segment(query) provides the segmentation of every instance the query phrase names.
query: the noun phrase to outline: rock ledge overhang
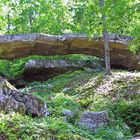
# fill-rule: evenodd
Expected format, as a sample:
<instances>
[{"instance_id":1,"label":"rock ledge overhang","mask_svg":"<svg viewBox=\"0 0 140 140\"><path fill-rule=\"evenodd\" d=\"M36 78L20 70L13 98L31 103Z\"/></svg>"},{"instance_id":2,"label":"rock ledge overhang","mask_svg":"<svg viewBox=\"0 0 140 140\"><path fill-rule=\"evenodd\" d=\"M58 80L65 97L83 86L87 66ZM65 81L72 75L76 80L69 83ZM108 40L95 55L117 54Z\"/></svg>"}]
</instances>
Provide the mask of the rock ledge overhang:
<instances>
[{"instance_id":1,"label":"rock ledge overhang","mask_svg":"<svg viewBox=\"0 0 140 140\"><path fill-rule=\"evenodd\" d=\"M95 37L91 39L90 39L84 35L80 34L70 34L58 35L36 34L16 34L14 35L0 35L0 59L12 59L24 57L32 55L50 56L57 55L79 54L84 54L96 56L102 58L104 58L104 42L102 37ZM140 70L140 53L136 55L131 52L128 48L128 44L132 39L132 37L113 34L110 34L109 37L110 52L111 58L111 63L112 67L127 68L125 69L136 70Z\"/></svg>"}]
</instances>

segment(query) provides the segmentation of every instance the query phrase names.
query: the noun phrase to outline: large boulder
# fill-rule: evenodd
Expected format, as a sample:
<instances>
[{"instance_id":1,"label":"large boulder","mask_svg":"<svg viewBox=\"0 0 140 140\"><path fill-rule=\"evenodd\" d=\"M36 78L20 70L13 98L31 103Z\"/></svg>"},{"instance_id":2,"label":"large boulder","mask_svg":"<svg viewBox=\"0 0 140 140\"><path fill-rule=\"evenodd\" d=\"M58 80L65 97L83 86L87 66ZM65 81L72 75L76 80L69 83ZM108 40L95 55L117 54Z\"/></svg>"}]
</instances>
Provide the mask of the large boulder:
<instances>
[{"instance_id":1,"label":"large boulder","mask_svg":"<svg viewBox=\"0 0 140 140\"><path fill-rule=\"evenodd\" d=\"M106 111L103 111L99 112L85 112L81 114L79 125L83 127L85 127L89 129L94 131L100 126L108 124L109 120L109 117L107 112Z\"/></svg>"},{"instance_id":2,"label":"large boulder","mask_svg":"<svg viewBox=\"0 0 140 140\"><path fill-rule=\"evenodd\" d=\"M0 35L0 58L5 59L11 59L29 56L30 55L41 55L46 56L74 54L86 54L96 56L102 58L104 58L104 41L102 37L93 37L95 38L89 40L88 36L76 34L67 34L55 36L56 35L36 34L18 34L16 35ZM136 70L140 70L140 63L139 54L133 54L130 50L129 52L128 45L129 43L132 39L132 37L113 34L110 34L109 37L110 52L111 58L111 63L112 67L127 68L125 69Z\"/></svg>"},{"instance_id":3,"label":"large boulder","mask_svg":"<svg viewBox=\"0 0 140 140\"><path fill-rule=\"evenodd\" d=\"M4 79L0 77L0 110L5 112L12 111L23 113L30 114L34 116L43 116L47 115L48 111L47 108L46 103L45 103L36 97L30 94L22 93L20 92L8 82Z\"/></svg>"},{"instance_id":4,"label":"large boulder","mask_svg":"<svg viewBox=\"0 0 140 140\"><path fill-rule=\"evenodd\" d=\"M12 98L10 97L8 97L2 94L0 94L0 110L7 112L11 111L15 111L23 114L25 113L25 105L23 103L19 102L18 102Z\"/></svg>"},{"instance_id":5,"label":"large boulder","mask_svg":"<svg viewBox=\"0 0 140 140\"><path fill-rule=\"evenodd\" d=\"M32 81L36 80L42 81L47 80L47 79L57 75L65 73L65 72L74 70L78 69L82 69L86 67L91 68L95 70L100 70L102 68L101 64L95 62L87 61L71 60L30 60L26 62L25 67L23 74L23 79L26 81Z\"/></svg>"}]
</instances>

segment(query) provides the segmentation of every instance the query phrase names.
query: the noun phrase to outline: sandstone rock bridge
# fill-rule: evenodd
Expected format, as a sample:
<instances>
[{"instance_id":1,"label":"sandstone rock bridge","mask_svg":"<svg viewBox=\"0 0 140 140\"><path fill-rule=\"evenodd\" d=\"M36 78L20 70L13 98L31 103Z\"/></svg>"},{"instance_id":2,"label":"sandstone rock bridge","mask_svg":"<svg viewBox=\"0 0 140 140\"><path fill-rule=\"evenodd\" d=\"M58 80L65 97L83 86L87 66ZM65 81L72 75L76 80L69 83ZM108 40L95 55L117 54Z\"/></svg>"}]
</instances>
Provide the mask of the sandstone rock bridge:
<instances>
[{"instance_id":1,"label":"sandstone rock bridge","mask_svg":"<svg viewBox=\"0 0 140 140\"><path fill-rule=\"evenodd\" d=\"M17 34L15 35L0 35L0 59L12 59L34 55L50 56L57 55L79 54L84 54L96 56L102 58L104 58L104 45L103 38L101 37L96 37L92 39L88 40L90 39L84 35L74 34L67 34L55 36L56 35L38 34ZM111 63L112 67L116 67L129 69L130 70L140 70L140 53L136 55L135 55L128 49L128 45L129 41L133 38L127 36L123 36L114 34L110 34L109 37L110 50L111 58Z\"/></svg>"}]
</instances>

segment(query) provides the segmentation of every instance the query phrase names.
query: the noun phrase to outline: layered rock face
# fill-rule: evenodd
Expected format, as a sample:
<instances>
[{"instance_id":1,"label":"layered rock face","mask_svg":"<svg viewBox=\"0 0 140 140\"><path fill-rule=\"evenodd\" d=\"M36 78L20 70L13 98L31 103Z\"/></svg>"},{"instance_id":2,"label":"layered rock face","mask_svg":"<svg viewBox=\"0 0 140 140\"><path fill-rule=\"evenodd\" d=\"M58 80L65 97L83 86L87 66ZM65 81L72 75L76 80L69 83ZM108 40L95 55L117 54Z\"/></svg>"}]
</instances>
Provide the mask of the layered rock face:
<instances>
[{"instance_id":1,"label":"layered rock face","mask_svg":"<svg viewBox=\"0 0 140 140\"><path fill-rule=\"evenodd\" d=\"M75 54L86 54L96 56L102 58L104 58L104 42L102 37L97 37L90 40L84 35L70 34L65 34L61 36L57 36L41 34L21 34L17 35L0 35L0 58L3 59L11 59L23 57L31 55L41 55L45 56ZM114 34L109 35L109 40L111 59L111 63L112 67L127 68L125 69L136 70L140 70L140 54L136 55L129 51L128 46L129 41L133 38L126 36L122 36Z\"/></svg>"},{"instance_id":2,"label":"layered rock face","mask_svg":"<svg viewBox=\"0 0 140 140\"><path fill-rule=\"evenodd\" d=\"M38 81L36 80L42 81L47 80L47 79L57 75L62 74L68 71L74 71L72 70L82 69L86 67L91 68L95 70L100 70L102 68L101 65L101 64L95 62L87 61L71 60L30 60L26 62L24 71L22 76L25 81Z\"/></svg>"},{"instance_id":3,"label":"layered rock face","mask_svg":"<svg viewBox=\"0 0 140 140\"><path fill-rule=\"evenodd\" d=\"M7 112L12 111L28 114L30 114L34 116L44 116L48 113L46 104L44 103L36 97L30 94L22 93L20 92L8 82L4 79L0 77L0 111L3 111Z\"/></svg>"}]
</instances>

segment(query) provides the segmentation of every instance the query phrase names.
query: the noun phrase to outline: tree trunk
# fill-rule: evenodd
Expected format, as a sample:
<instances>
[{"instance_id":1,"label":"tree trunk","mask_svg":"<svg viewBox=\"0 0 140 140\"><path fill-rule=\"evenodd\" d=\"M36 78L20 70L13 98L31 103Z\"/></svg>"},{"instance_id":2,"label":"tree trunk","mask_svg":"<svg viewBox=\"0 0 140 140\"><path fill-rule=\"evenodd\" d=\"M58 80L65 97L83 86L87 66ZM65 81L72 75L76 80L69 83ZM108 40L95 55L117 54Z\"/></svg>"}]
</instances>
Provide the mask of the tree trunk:
<instances>
[{"instance_id":1,"label":"tree trunk","mask_svg":"<svg viewBox=\"0 0 140 140\"><path fill-rule=\"evenodd\" d=\"M30 29L30 33L32 33L32 29L33 25L32 17L33 15L31 10L29 13L29 23Z\"/></svg>"},{"instance_id":2,"label":"tree trunk","mask_svg":"<svg viewBox=\"0 0 140 140\"><path fill-rule=\"evenodd\" d=\"M111 71L110 60L110 54L109 45L109 41L108 32L106 24L106 16L104 10L103 11L105 3L104 0L100 0L101 9L102 17L103 31L104 46L105 64L106 75L111 75Z\"/></svg>"},{"instance_id":3,"label":"tree trunk","mask_svg":"<svg viewBox=\"0 0 140 140\"><path fill-rule=\"evenodd\" d=\"M111 71L110 60L110 56L109 43L108 32L109 31L105 30L103 32L104 43L104 47L105 59L105 65L106 75L111 75Z\"/></svg>"},{"instance_id":4,"label":"tree trunk","mask_svg":"<svg viewBox=\"0 0 140 140\"><path fill-rule=\"evenodd\" d=\"M10 13L8 11L7 20L8 23L7 24L7 33L10 34Z\"/></svg>"}]
</instances>

